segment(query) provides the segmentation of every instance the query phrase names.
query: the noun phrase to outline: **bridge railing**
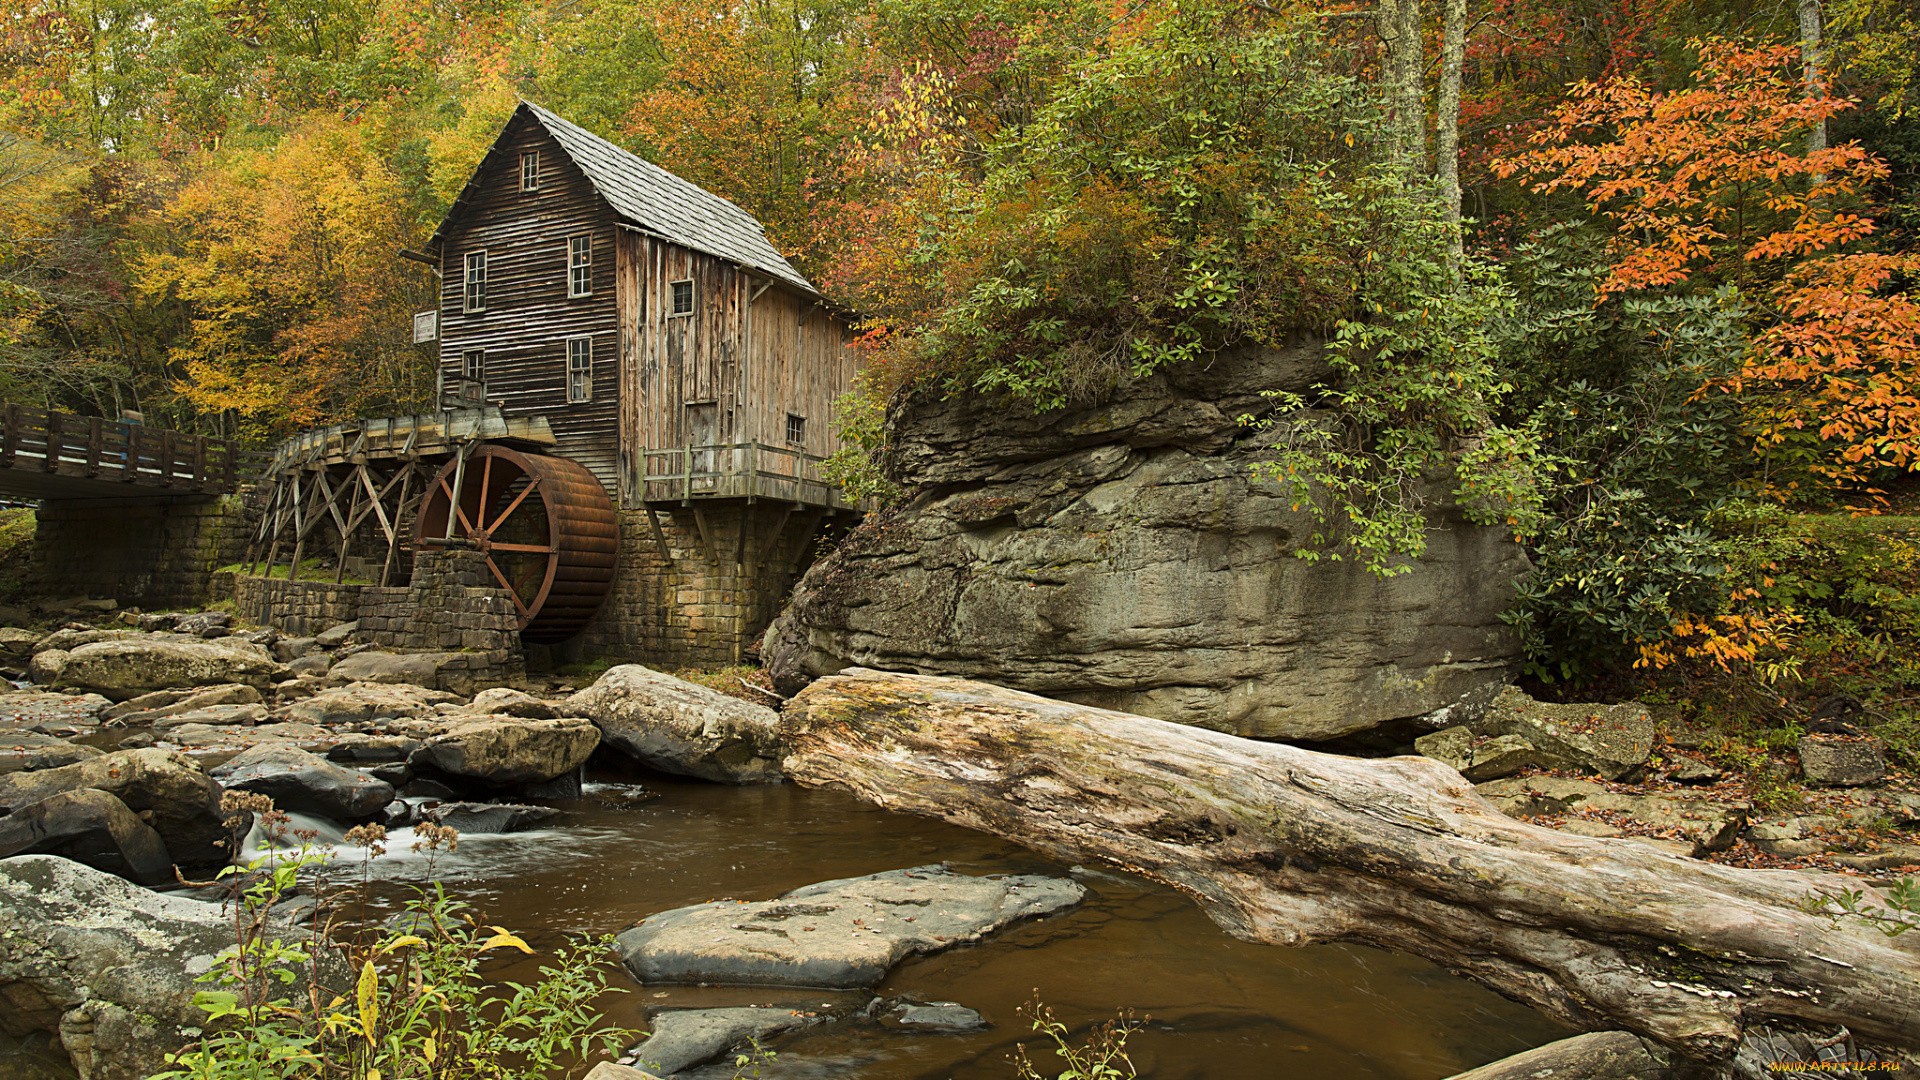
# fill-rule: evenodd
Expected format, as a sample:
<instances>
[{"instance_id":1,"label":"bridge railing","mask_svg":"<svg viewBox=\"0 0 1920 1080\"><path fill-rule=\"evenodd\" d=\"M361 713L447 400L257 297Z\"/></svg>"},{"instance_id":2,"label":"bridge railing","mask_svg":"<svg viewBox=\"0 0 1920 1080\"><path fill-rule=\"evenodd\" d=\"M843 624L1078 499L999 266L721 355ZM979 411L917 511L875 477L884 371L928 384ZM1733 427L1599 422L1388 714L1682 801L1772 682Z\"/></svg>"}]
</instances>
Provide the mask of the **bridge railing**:
<instances>
[{"instance_id":1,"label":"bridge railing","mask_svg":"<svg viewBox=\"0 0 1920 1080\"><path fill-rule=\"evenodd\" d=\"M0 406L0 468L120 482L164 489L174 493L218 493L234 491L249 472L252 456L229 442L121 421L6 404Z\"/></svg>"}]
</instances>

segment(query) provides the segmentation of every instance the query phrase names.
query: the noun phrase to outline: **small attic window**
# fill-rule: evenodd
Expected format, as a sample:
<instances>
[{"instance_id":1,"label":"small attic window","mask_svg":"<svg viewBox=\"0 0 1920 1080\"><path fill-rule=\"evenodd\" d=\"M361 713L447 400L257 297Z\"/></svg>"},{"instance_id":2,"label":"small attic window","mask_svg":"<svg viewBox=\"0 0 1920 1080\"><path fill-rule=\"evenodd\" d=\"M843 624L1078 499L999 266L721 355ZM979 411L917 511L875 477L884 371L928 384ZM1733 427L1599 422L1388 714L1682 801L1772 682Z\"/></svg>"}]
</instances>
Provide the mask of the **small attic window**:
<instances>
[{"instance_id":1,"label":"small attic window","mask_svg":"<svg viewBox=\"0 0 1920 1080\"><path fill-rule=\"evenodd\" d=\"M671 305L669 317L691 316L694 310L694 281L690 279L671 282Z\"/></svg>"},{"instance_id":2,"label":"small attic window","mask_svg":"<svg viewBox=\"0 0 1920 1080\"><path fill-rule=\"evenodd\" d=\"M520 162L521 192L537 192L540 186L539 152L535 150L523 152L520 156Z\"/></svg>"}]
</instances>

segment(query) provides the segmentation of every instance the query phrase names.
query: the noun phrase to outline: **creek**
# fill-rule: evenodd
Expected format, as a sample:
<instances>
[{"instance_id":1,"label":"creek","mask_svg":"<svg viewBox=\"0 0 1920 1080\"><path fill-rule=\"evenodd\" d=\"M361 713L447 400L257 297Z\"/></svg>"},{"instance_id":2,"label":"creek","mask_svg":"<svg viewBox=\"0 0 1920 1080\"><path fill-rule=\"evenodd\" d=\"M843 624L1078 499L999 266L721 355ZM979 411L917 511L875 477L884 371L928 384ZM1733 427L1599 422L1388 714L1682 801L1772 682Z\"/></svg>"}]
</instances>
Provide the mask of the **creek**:
<instances>
[{"instance_id":1,"label":"creek","mask_svg":"<svg viewBox=\"0 0 1920 1080\"><path fill-rule=\"evenodd\" d=\"M1071 873L1092 891L1086 903L1066 915L1017 927L979 945L904 961L875 992L957 1002L985 1013L995 1026L971 1034L920 1034L843 1021L788 1035L772 1045L778 1056L758 1068L765 1080L1011 1080L1013 1045L1025 1041L1042 1069L1053 1063L1016 1009L1036 994L1078 1035L1124 1008L1150 1019L1127 1045L1140 1076L1163 1080L1334 1080L1432 1080L1570 1034L1551 1020L1419 959L1353 945L1288 949L1238 942L1217 929L1185 895L1108 869L1066 867L994 837L934 821L874 809L841 792L786 786L730 787L649 775L644 787L596 773L581 799L553 804L570 811L562 827L517 834L462 837L457 852L430 857L408 850L409 833L396 832L388 854L363 867L355 852L341 851L331 874L349 880L367 875L377 909L391 907L431 879L544 952L571 934L609 934L660 910L726 897L758 900L813 882L944 861L963 873ZM859 1007L869 995L780 988L640 986L621 971L612 982L632 992L610 996L602 1005L615 1023L644 1028L647 1010L771 1004L810 1009ZM488 969L498 979L536 978L539 957ZM733 1067L716 1065L680 1075L705 1080L733 1077Z\"/></svg>"}]
</instances>

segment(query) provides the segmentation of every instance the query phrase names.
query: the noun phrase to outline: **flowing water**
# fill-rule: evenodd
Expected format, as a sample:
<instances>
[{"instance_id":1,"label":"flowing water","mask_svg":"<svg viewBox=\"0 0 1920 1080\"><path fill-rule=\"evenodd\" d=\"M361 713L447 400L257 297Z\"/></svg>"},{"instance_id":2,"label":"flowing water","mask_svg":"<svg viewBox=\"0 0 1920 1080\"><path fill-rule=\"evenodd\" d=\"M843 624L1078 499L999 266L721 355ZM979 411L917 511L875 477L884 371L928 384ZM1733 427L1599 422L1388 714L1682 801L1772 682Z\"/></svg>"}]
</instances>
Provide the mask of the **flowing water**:
<instances>
[{"instance_id":1,"label":"flowing water","mask_svg":"<svg viewBox=\"0 0 1920 1080\"><path fill-rule=\"evenodd\" d=\"M1295 949L1241 943L1222 933L1181 893L1128 875L1064 866L996 838L935 821L876 810L844 794L785 785L740 788L648 777L645 789L625 783L590 783L562 827L521 834L462 837L457 853L432 858L408 851L409 835L396 832L389 853L365 868L388 903L431 878L543 950L567 934L613 932L659 910L726 897L758 900L813 882L941 861L964 873L1071 873L1091 890L1087 902L1069 914L1020 926L976 946L902 962L875 992L962 1003L985 1014L995 1026L969 1035L912 1034L844 1021L781 1037L759 1075L770 1080L1009 1080L1015 1073L1007 1058L1017 1040L1039 1049L1017 1008L1036 994L1078 1032L1124 1008L1151 1019L1127 1045L1142 1077L1161 1079L1431 1080L1569 1034L1544 1017L1418 959L1361 947L1329 946ZM810 1008L862 1005L868 995L785 989L637 985L621 971L615 982L631 990L604 1003L614 1021L642 1028L649 1009L771 1004ZM734 1076L731 1065L681 1074L711 1080ZM529 979L537 961L494 973L503 978ZM335 872L353 878L364 870L347 864Z\"/></svg>"}]
</instances>

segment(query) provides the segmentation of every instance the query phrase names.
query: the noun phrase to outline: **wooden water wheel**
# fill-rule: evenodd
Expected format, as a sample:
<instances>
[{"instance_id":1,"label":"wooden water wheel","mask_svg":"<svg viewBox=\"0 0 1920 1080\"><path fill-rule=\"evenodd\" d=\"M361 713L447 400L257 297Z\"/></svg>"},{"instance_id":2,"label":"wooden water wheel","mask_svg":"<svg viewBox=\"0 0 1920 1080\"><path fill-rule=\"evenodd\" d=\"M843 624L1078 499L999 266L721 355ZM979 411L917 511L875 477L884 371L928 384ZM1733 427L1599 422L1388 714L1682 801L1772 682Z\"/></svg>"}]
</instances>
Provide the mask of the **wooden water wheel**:
<instances>
[{"instance_id":1,"label":"wooden water wheel","mask_svg":"<svg viewBox=\"0 0 1920 1080\"><path fill-rule=\"evenodd\" d=\"M583 466L563 458L524 453L500 446L483 443L444 465L432 481L419 513L414 534L420 549L463 548L480 552L497 583L513 595L524 641L553 644L577 635L599 609L612 585L619 533L612 504L600 482Z\"/></svg>"}]
</instances>

